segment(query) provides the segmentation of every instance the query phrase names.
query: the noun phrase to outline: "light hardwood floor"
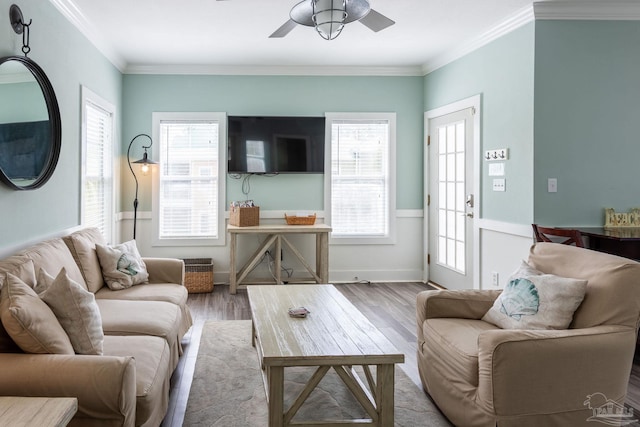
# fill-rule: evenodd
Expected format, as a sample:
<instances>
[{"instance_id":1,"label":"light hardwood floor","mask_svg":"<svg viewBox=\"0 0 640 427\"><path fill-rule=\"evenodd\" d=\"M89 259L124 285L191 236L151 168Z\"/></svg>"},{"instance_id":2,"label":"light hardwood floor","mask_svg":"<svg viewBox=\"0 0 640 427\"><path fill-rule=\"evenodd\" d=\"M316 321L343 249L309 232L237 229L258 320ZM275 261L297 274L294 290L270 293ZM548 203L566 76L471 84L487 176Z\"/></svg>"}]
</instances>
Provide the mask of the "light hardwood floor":
<instances>
[{"instance_id":1,"label":"light hardwood floor","mask_svg":"<svg viewBox=\"0 0 640 427\"><path fill-rule=\"evenodd\" d=\"M417 332L415 325L415 297L419 292L432 288L422 283L385 283L375 284L360 283L335 285L399 350L405 353L405 363L400 366L416 384L420 385L416 359ZM189 295L188 303L194 319L194 325L183 339L184 353L172 378L169 408L162 427L178 427L182 425L199 345L200 336L204 322L208 320L243 320L250 319L250 313L246 291L241 290L235 295L230 295L228 286L216 285L212 293ZM634 366L630 378L627 404L634 408L634 412L640 416L640 359ZM640 423L633 423L632 427L640 427Z\"/></svg>"}]
</instances>

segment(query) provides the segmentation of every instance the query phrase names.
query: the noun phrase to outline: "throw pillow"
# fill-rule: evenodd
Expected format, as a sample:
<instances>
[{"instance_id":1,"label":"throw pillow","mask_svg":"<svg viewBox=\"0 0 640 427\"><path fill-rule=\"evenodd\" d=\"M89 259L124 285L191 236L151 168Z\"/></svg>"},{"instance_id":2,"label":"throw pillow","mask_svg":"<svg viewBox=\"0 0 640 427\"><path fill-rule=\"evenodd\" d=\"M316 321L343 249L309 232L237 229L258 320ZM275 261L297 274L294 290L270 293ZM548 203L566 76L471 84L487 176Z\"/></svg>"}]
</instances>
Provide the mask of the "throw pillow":
<instances>
[{"instance_id":1,"label":"throw pillow","mask_svg":"<svg viewBox=\"0 0 640 427\"><path fill-rule=\"evenodd\" d=\"M40 268L36 291L40 291L39 296L51 309L67 334L74 349L77 354L102 355L104 336L101 315L93 293L86 290L79 284L68 277L65 269L63 267L55 279Z\"/></svg>"},{"instance_id":2,"label":"throw pillow","mask_svg":"<svg viewBox=\"0 0 640 427\"><path fill-rule=\"evenodd\" d=\"M105 281L110 289L117 290L128 288L134 285L148 282L148 273L145 265L138 251L135 240L132 240L119 245L111 246L96 244L96 249Z\"/></svg>"},{"instance_id":3,"label":"throw pillow","mask_svg":"<svg viewBox=\"0 0 640 427\"><path fill-rule=\"evenodd\" d=\"M565 278L549 274L545 274L536 270L523 261L519 269L511 275L505 288L492 307L482 319L504 329L565 329L569 327L574 313L581 303L586 291L587 281L570 278Z\"/></svg>"},{"instance_id":4,"label":"throw pillow","mask_svg":"<svg viewBox=\"0 0 640 427\"><path fill-rule=\"evenodd\" d=\"M8 273L0 296L0 316L3 326L16 344L26 353L74 354L74 350L67 335L51 310L38 296L34 290L13 274Z\"/></svg>"}]
</instances>

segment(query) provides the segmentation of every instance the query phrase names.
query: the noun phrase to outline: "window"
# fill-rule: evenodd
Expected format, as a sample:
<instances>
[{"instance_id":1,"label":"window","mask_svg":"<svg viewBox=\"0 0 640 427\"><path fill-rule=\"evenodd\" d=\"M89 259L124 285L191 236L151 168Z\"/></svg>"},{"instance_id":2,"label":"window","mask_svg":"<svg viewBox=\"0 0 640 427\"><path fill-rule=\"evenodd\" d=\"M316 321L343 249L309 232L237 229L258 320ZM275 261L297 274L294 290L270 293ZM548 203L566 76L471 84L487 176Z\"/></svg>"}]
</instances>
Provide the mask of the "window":
<instances>
[{"instance_id":1,"label":"window","mask_svg":"<svg viewBox=\"0 0 640 427\"><path fill-rule=\"evenodd\" d=\"M81 222L84 227L97 227L108 240L113 239L113 203L114 173L113 169L114 145L113 141L115 108L111 105L86 88L82 86L82 173Z\"/></svg>"},{"instance_id":2,"label":"window","mask_svg":"<svg viewBox=\"0 0 640 427\"><path fill-rule=\"evenodd\" d=\"M395 113L372 113L346 114L327 114L328 154L330 160L326 164L326 188L329 189L325 203L332 228L332 243L393 243L395 236Z\"/></svg>"},{"instance_id":3,"label":"window","mask_svg":"<svg viewBox=\"0 0 640 427\"><path fill-rule=\"evenodd\" d=\"M226 116L220 113L153 113L154 139L157 144L157 155L158 165L154 182L154 218L156 234L156 245L223 245L225 240L224 219L225 206L224 153L226 137Z\"/></svg>"}]
</instances>

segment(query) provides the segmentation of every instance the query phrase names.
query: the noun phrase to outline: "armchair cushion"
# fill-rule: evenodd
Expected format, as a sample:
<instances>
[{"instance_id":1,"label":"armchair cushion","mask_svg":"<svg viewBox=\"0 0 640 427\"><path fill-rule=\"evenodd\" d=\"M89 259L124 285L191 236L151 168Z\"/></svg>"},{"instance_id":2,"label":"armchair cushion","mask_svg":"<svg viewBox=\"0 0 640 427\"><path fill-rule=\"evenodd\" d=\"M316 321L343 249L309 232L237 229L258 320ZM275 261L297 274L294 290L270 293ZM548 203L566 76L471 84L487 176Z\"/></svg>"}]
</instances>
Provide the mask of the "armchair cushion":
<instances>
[{"instance_id":1,"label":"armchair cushion","mask_svg":"<svg viewBox=\"0 0 640 427\"><path fill-rule=\"evenodd\" d=\"M570 325L574 313L582 301L586 292L587 280L565 278L550 274L545 274L530 267L526 262L522 261L521 267L512 274L505 289L482 319L504 329L565 329Z\"/></svg>"},{"instance_id":2,"label":"armchair cushion","mask_svg":"<svg viewBox=\"0 0 640 427\"><path fill-rule=\"evenodd\" d=\"M479 320L452 318L434 318L424 321L424 339L430 343L432 347L427 349L433 358L434 367L440 371L448 371L446 375L451 378L455 378L474 387L478 387L478 339L481 333L485 331L499 329L490 323Z\"/></svg>"}]
</instances>

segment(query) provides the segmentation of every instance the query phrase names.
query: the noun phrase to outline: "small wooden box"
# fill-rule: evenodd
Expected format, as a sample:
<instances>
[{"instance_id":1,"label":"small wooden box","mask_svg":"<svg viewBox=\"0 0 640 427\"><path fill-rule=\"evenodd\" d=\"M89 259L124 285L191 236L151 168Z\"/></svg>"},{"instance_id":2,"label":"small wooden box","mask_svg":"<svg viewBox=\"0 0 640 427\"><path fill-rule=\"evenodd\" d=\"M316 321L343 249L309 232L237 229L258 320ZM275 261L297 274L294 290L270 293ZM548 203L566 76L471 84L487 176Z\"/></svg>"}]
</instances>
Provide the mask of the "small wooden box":
<instances>
[{"instance_id":1,"label":"small wooden box","mask_svg":"<svg viewBox=\"0 0 640 427\"><path fill-rule=\"evenodd\" d=\"M229 223L230 225L243 227L246 226L255 226L259 225L259 206L249 207L238 207L232 206L230 209L230 216Z\"/></svg>"},{"instance_id":2,"label":"small wooden box","mask_svg":"<svg viewBox=\"0 0 640 427\"><path fill-rule=\"evenodd\" d=\"M211 258L196 258L192 259L184 259L185 267L185 286L187 289L188 293L205 293L212 292L214 287L213 272L213 264Z\"/></svg>"}]
</instances>

